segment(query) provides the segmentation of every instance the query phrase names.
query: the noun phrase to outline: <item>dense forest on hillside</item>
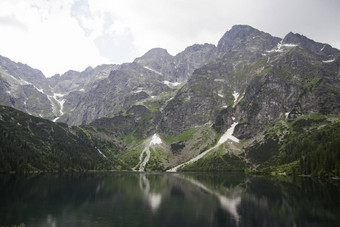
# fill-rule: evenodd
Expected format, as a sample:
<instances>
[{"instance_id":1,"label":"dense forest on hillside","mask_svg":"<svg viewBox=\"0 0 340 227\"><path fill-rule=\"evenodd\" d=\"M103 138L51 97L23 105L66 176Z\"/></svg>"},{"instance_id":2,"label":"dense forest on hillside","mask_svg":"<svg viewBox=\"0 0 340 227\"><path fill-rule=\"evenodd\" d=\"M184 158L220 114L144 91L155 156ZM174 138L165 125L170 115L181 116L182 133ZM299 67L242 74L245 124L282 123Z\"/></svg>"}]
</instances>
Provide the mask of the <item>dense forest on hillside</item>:
<instances>
[{"instance_id":1,"label":"dense forest on hillside","mask_svg":"<svg viewBox=\"0 0 340 227\"><path fill-rule=\"evenodd\" d=\"M247 155L258 163L263 162L255 172L263 174L276 174L283 173L291 175L333 176L340 176L340 122L336 117L328 119L324 116L318 115L287 122L289 132L280 143L278 136L278 130L283 129L282 124L277 124L266 132L267 134L263 143L259 143L247 150Z\"/></svg>"},{"instance_id":2,"label":"dense forest on hillside","mask_svg":"<svg viewBox=\"0 0 340 227\"><path fill-rule=\"evenodd\" d=\"M9 172L13 171L18 172L43 171L80 171L102 169L116 169L118 165L117 161L104 158L92 145L92 141L85 138L81 138L72 133L71 129L64 123L54 123L48 120L37 118L16 110L10 107L0 106L0 172Z\"/></svg>"}]
</instances>

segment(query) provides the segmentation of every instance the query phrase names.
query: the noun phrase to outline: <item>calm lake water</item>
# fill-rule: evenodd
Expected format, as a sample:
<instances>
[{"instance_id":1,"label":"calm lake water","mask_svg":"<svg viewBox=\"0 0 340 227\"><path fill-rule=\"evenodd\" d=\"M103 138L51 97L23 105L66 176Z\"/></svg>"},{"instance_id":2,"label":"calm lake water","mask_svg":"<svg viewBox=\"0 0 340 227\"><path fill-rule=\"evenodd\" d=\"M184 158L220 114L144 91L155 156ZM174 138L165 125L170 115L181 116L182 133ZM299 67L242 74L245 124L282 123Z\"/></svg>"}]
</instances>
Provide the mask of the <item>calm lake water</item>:
<instances>
[{"instance_id":1,"label":"calm lake water","mask_svg":"<svg viewBox=\"0 0 340 227\"><path fill-rule=\"evenodd\" d=\"M0 226L8 226L23 223L27 226L196 226L322 226L340 226L340 182L334 180L324 181L300 177L295 178L285 177L259 177L228 173L220 174L196 173L176 174L154 173L127 173L104 172L100 173L89 173L66 175L48 174L21 176L0 176Z\"/></svg>"}]
</instances>

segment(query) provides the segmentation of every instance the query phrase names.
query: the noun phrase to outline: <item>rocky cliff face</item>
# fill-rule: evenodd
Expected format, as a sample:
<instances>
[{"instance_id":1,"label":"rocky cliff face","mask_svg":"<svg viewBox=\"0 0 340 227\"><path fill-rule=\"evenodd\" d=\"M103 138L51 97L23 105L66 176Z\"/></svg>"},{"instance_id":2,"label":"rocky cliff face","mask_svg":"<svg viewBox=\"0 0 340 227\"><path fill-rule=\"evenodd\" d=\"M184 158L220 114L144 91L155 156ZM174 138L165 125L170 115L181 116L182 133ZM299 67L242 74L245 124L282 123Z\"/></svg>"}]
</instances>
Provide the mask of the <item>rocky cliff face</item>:
<instances>
[{"instance_id":1,"label":"rocky cliff face","mask_svg":"<svg viewBox=\"0 0 340 227\"><path fill-rule=\"evenodd\" d=\"M201 45L195 44L195 45L188 47L182 52L181 52L175 56L171 56L167 51L163 49L157 48L151 50L141 57L136 59L135 62L144 67L153 69L156 72L158 72L163 75L165 80L168 80L172 82L184 82L190 77L194 70L216 59L216 47L211 44L207 44Z\"/></svg>"},{"instance_id":2,"label":"rocky cliff face","mask_svg":"<svg viewBox=\"0 0 340 227\"><path fill-rule=\"evenodd\" d=\"M16 63L4 58L0 59L1 78L3 82L0 88L2 104L8 105L31 114L52 120L65 122L71 125L77 125L89 123L101 117L111 117L127 110L137 104L144 104L155 111L163 108L167 100L171 98L179 87L186 82L194 70L215 59L215 46L210 44L192 46L175 56L171 56L166 50L158 48L153 49L131 63L120 65L102 65L95 68L88 67L84 72L69 71L62 75L56 75L50 78L45 78L41 72L20 63Z\"/></svg>"},{"instance_id":3,"label":"rocky cliff face","mask_svg":"<svg viewBox=\"0 0 340 227\"><path fill-rule=\"evenodd\" d=\"M246 88L254 76L258 73L262 71L266 63L266 59L263 55L264 50L270 50L276 46L280 39L259 31L249 26L243 26L239 25L234 27L223 36L215 50L214 56L218 56L216 60L197 69L189 79L182 89L177 93L175 97L164 110L164 116L162 120L160 128L164 134L173 135L191 127L214 122L219 112L231 109L235 106L239 96L243 94ZM229 110L228 113L227 125L231 125L233 115Z\"/></svg>"},{"instance_id":4,"label":"rocky cliff face","mask_svg":"<svg viewBox=\"0 0 340 227\"><path fill-rule=\"evenodd\" d=\"M108 77L111 71L113 71L119 68L119 66L113 65L102 65L93 69L90 67L82 72L68 71L63 76L56 75L51 78L46 78L40 71L23 64L14 62L7 58L0 56L0 79L2 82L0 88L0 94L1 104L11 106L35 116L42 117L51 120L58 120L60 116L74 107L91 84L104 79ZM67 106L63 106L66 101Z\"/></svg>"},{"instance_id":5,"label":"rocky cliff face","mask_svg":"<svg viewBox=\"0 0 340 227\"><path fill-rule=\"evenodd\" d=\"M209 44L197 45L192 46L175 56L171 56L165 49L157 48L151 50L141 57L136 59L133 63L122 64L118 69L113 71L108 78L92 84L84 93L80 98L66 99L65 108L72 110L63 115L59 120L73 125L86 124L101 117L110 117L126 111L135 105L144 105L149 109L155 112L161 111L165 106L170 98L172 98L179 87L186 82L194 70L209 62L213 61L216 57L215 46ZM78 100L77 104L72 100Z\"/></svg>"},{"instance_id":6,"label":"rocky cliff face","mask_svg":"<svg viewBox=\"0 0 340 227\"><path fill-rule=\"evenodd\" d=\"M244 50L253 51L259 51L270 50L277 45L277 43L282 39L274 37L267 33L258 30L247 25L234 25L231 30L225 33L218 43L217 48L220 53L226 53L234 51L246 51Z\"/></svg>"},{"instance_id":7,"label":"rocky cliff face","mask_svg":"<svg viewBox=\"0 0 340 227\"><path fill-rule=\"evenodd\" d=\"M292 119L308 113L316 113L326 115L333 114L338 115L340 98L339 89L340 84L339 77L339 51L328 46L315 42L297 34L290 33L278 44L278 48L263 54L267 61L262 70L258 72L247 87L244 93L244 97L234 109L237 121L245 123L238 127L235 133L241 138L248 138L265 128L267 124L281 117L286 117Z\"/></svg>"},{"instance_id":8,"label":"rocky cliff face","mask_svg":"<svg viewBox=\"0 0 340 227\"><path fill-rule=\"evenodd\" d=\"M42 94L44 90L48 90L48 84L43 74L38 70L32 68L26 65L20 63L16 63L7 58L0 56L0 78L1 82L0 89L0 96L1 104L7 105L34 115L42 117L44 116L51 117L52 108L46 95Z\"/></svg>"}]
</instances>

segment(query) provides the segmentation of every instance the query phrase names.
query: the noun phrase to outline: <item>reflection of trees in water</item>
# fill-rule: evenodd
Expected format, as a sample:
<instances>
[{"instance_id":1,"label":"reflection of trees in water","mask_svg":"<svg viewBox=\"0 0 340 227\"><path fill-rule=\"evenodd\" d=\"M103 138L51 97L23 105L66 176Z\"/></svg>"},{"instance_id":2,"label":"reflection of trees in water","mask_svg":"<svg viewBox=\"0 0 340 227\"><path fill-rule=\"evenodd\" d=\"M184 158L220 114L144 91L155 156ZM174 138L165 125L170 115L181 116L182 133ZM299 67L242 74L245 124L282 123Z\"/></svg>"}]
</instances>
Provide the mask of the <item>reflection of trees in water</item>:
<instances>
[{"instance_id":1,"label":"reflection of trees in water","mask_svg":"<svg viewBox=\"0 0 340 227\"><path fill-rule=\"evenodd\" d=\"M321 182L315 182L316 179L299 177L297 178L285 177L281 178L277 177L249 177L246 184L245 192L242 196L242 201L239 210L242 217L242 225L248 225L269 223L273 226L333 226L333 224L338 223L339 205L339 191L328 196L328 193L336 191L329 185L322 184Z\"/></svg>"},{"instance_id":2,"label":"reflection of trees in water","mask_svg":"<svg viewBox=\"0 0 340 227\"><path fill-rule=\"evenodd\" d=\"M140 174L139 179L139 184L140 188L142 191L144 196L148 202L149 206L150 205L153 212L157 211L161 203L162 199L162 194L160 193L155 193L150 191L150 184L149 180L146 176L145 174Z\"/></svg>"}]
</instances>

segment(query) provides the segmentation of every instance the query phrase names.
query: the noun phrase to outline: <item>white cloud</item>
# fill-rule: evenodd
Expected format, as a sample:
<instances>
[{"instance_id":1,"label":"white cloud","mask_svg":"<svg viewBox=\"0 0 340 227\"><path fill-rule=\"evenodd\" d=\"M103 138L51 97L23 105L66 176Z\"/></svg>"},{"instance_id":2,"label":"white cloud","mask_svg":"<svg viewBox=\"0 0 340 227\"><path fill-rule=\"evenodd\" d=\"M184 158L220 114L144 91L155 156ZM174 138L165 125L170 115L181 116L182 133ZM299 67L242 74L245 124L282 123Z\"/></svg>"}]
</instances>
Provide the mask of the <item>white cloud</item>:
<instances>
[{"instance_id":1,"label":"white cloud","mask_svg":"<svg viewBox=\"0 0 340 227\"><path fill-rule=\"evenodd\" d=\"M338 0L328 0L327 4L314 0L287 0L284 4L271 0L241 0L237 1L225 0L142 0L60 0L56 1L42 0L0 0L0 54L9 57L14 60L23 62L40 69L49 76L55 73L62 73L69 69L82 70L87 67L109 62L116 63L128 62L155 47L165 48L172 54L176 54L192 44L206 42L216 44L223 34L235 24L247 24L276 36L282 37L290 31L301 33L320 42L327 42L336 47L340 47L339 40L340 30L336 28L340 22L340 15L337 11L340 5Z\"/></svg>"},{"instance_id":2,"label":"white cloud","mask_svg":"<svg viewBox=\"0 0 340 227\"><path fill-rule=\"evenodd\" d=\"M311 38L321 42L330 41L325 37L327 33L317 34L317 29L325 29L329 31L333 27L333 33L336 26L334 23L339 22L339 14L333 12L329 14L327 12L335 10L335 6L330 7L316 0L304 0L298 1L292 0L288 0L282 5L278 1L266 0L252 1L254 0L241 0L237 1L225 0L197 0L193 1L173 0L169 1L161 0L145 0L141 1L135 0L114 1L100 0L88 0L89 4L89 8L92 13L97 15L108 13L123 27L125 32L129 32L133 37L133 44L139 56L151 48L156 47L162 47L167 49L170 53L175 54L182 50L189 45L196 43L203 43L207 42L216 44L223 34L235 24L248 24L259 29L281 37L292 31L311 35ZM333 25L327 25L331 22L326 17L332 17ZM334 37L331 43L336 44L336 40ZM334 4L338 4L334 0L330 0ZM324 23L324 27L318 26ZM318 9L324 8L322 12ZM309 28L305 25L312 25Z\"/></svg>"},{"instance_id":3,"label":"white cloud","mask_svg":"<svg viewBox=\"0 0 340 227\"><path fill-rule=\"evenodd\" d=\"M51 76L56 73L62 73L70 69L79 70L84 70L88 65L97 66L95 65L106 63L107 59L101 56L93 40L85 36L76 19L72 18L69 13L72 1L47 1L43 0L31 1L16 1L16 5L10 5L6 0L0 3L0 16L12 15L27 29L19 29L13 26L8 26L0 24L2 32L0 39L0 54L11 58L16 61L20 61L43 71L47 76Z\"/></svg>"}]
</instances>

